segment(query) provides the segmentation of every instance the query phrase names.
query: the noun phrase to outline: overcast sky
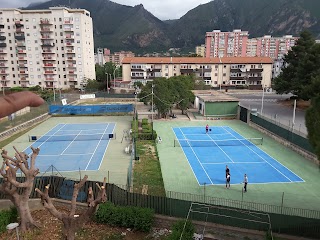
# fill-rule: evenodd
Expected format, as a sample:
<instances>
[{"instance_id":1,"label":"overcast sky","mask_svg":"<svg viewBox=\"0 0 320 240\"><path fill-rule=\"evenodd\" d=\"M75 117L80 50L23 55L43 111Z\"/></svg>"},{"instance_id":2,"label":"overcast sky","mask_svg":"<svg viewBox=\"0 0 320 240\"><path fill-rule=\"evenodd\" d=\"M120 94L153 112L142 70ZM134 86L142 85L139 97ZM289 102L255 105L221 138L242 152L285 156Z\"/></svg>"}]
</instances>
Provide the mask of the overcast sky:
<instances>
[{"instance_id":1,"label":"overcast sky","mask_svg":"<svg viewBox=\"0 0 320 240\"><path fill-rule=\"evenodd\" d=\"M143 4L145 9L146 9L161 20L176 19L180 18L190 10L196 7L201 4L209 2L211 0L114 0L112 1L123 5L134 6L139 4ZM34 2L40 2L44 0L0 0L0 8L4 8L25 7ZM86 0L89 1L91 0Z\"/></svg>"}]
</instances>

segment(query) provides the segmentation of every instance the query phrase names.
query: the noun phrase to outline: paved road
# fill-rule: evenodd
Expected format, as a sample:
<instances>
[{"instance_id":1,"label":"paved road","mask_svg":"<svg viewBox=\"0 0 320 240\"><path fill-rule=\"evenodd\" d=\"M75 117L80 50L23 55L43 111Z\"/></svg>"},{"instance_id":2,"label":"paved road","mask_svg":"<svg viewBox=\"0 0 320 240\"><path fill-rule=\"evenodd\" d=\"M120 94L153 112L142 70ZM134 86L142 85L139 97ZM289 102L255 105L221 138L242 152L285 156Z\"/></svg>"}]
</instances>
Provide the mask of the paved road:
<instances>
[{"instance_id":1,"label":"paved road","mask_svg":"<svg viewBox=\"0 0 320 240\"><path fill-rule=\"evenodd\" d=\"M288 99L291 95L287 94L283 95L280 95L272 93L265 93L264 98L262 115L284 125L292 127L293 117L293 106L285 106L278 101ZM239 99L241 105L250 109L257 109L258 113L261 113L262 103L262 92L256 92L251 94L245 93L228 93L231 95ZM305 110L296 109L296 114L294 128L295 132L300 132L307 135L307 130L305 124Z\"/></svg>"}]
</instances>

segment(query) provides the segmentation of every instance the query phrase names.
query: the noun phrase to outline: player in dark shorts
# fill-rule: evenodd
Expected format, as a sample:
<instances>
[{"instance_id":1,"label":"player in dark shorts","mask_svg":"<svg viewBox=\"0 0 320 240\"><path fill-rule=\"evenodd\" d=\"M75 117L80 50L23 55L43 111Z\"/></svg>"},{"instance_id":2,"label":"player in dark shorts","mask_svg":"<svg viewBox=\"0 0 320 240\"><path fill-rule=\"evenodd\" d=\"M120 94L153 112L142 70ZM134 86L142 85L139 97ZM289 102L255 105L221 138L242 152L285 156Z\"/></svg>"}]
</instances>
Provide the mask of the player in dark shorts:
<instances>
[{"instance_id":1,"label":"player in dark shorts","mask_svg":"<svg viewBox=\"0 0 320 240\"><path fill-rule=\"evenodd\" d=\"M226 188L229 189L230 187L230 182L231 178L230 173L228 173L226 179Z\"/></svg>"},{"instance_id":2,"label":"player in dark shorts","mask_svg":"<svg viewBox=\"0 0 320 240\"><path fill-rule=\"evenodd\" d=\"M208 133L209 129L208 123L206 126L206 133Z\"/></svg>"},{"instance_id":3,"label":"player in dark shorts","mask_svg":"<svg viewBox=\"0 0 320 240\"><path fill-rule=\"evenodd\" d=\"M226 179L229 173L230 175L230 171L227 165L226 166L226 171L225 169L226 175Z\"/></svg>"}]
</instances>

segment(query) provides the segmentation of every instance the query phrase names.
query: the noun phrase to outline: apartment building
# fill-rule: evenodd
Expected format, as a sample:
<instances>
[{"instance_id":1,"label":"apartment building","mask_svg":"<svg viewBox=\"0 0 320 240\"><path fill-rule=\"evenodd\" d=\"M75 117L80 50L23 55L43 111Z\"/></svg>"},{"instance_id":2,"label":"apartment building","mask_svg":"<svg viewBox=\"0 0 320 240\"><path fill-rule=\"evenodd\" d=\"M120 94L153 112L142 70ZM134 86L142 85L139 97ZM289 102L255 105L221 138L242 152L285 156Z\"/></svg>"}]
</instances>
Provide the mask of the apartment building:
<instances>
[{"instance_id":1,"label":"apartment building","mask_svg":"<svg viewBox=\"0 0 320 240\"><path fill-rule=\"evenodd\" d=\"M205 50L206 49L204 44L200 45L202 46L196 46L195 51L198 56L200 56L205 57L205 53L206 55Z\"/></svg>"},{"instance_id":2,"label":"apartment building","mask_svg":"<svg viewBox=\"0 0 320 240\"><path fill-rule=\"evenodd\" d=\"M205 56L208 57L234 57L241 56L246 57L246 45L249 35L248 31L243 31L238 29L231 32L222 32L219 30L214 30L211 32L207 32L205 38L206 53Z\"/></svg>"},{"instance_id":3,"label":"apartment building","mask_svg":"<svg viewBox=\"0 0 320 240\"><path fill-rule=\"evenodd\" d=\"M95 79L94 50L92 19L88 11L81 9L71 9L63 7L54 7L44 10L0 9L0 76L2 87L8 88L13 87L30 87L38 85L48 89L57 88L61 89L80 88L87 78Z\"/></svg>"},{"instance_id":4,"label":"apartment building","mask_svg":"<svg viewBox=\"0 0 320 240\"><path fill-rule=\"evenodd\" d=\"M241 85L250 86L253 88L260 89L263 87L271 87L272 68L273 60L268 57L224 57L220 58L178 57L128 57L123 59L122 63L123 77L123 81L131 81L132 85L136 82L140 82L145 83L159 77L169 78L175 76L194 74L198 80L202 80L208 85L215 87L237 86Z\"/></svg>"},{"instance_id":5,"label":"apartment building","mask_svg":"<svg viewBox=\"0 0 320 240\"><path fill-rule=\"evenodd\" d=\"M133 52L129 51L123 51L112 53L111 53L110 49L106 48L98 48L96 53L95 54L95 64L103 65L107 62L111 62L118 66L121 66L122 63L121 63L124 58L127 57L134 57L135 55Z\"/></svg>"}]
</instances>

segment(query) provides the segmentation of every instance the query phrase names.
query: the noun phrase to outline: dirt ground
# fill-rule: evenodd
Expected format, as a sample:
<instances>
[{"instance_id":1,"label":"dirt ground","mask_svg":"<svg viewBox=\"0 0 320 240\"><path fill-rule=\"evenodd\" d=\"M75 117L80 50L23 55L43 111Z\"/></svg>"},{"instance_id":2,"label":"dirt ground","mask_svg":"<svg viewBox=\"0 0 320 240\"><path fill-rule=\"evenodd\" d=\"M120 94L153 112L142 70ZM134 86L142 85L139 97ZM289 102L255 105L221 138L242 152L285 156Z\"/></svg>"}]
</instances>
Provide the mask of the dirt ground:
<instances>
[{"instance_id":1,"label":"dirt ground","mask_svg":"<svg viewBox=\"0 0 320 240\"><path fill-rule=\"evenodd\" d=\"M134 240L149 239L153 239L151 234L143 233L139 232L135 232L130 229L111 227L111 226L90 222L85 225L81 230L77 232L75 240L83 240L87 239L98 240ZM62 223L58 219L54 217L46 210L39 210L31 212L33 217L42 227L39 229L35 229L25 234L23 240L60 240L62 235ZM15 240L17 239L15 231L10 231L0 235L0 240Z\"/></svg>"}]
</instances>

